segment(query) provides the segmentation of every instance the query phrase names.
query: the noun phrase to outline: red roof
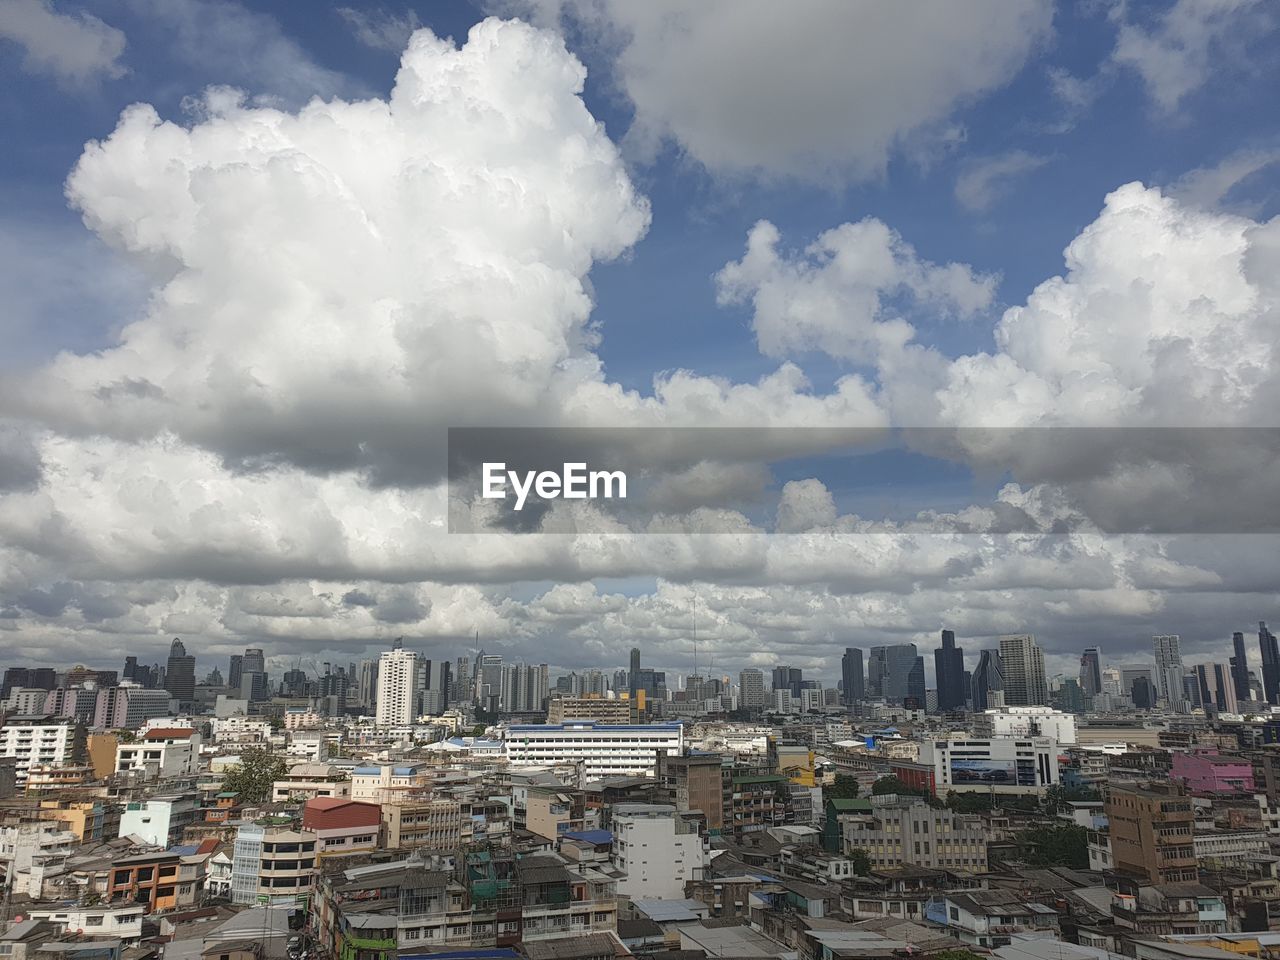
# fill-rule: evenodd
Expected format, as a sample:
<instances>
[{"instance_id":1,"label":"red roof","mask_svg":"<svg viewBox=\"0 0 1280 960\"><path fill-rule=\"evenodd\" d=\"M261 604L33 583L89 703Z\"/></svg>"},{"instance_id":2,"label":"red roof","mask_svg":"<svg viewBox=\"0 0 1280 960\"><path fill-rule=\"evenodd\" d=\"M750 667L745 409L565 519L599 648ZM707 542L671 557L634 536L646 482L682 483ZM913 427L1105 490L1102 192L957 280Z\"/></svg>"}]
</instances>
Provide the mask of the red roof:
<instances>
[{"instance_id":1,"label":"red roof","mask_svg":"<svg viewBox=\"0 0 1280 960\"><path fill-rule=\"evenodd\" d=\"M148 731L143 739L148 740L181 739L189 739L196 731L190 728L155 728Z\"/></svg>"},{"instance_id":2,"label":"red roof","mask_svg":"<svg viewBox=\"0 0 1280 960\"><path fill-rule=\"evenodd\" d=\"M216 838L205 838L196 849L196 855L201 855L214 852L217 848L220 841Z\"/></svg>"},{"instance_id":3,"label":"red roof","mask_svg":"<svg viewBox=\"0 0 1280 960\"><path fill-rule=\"evenodd\" d=\"M303 827L307 829L332 829L362 826L374 827L381 824L381 808L379 804L352 800L345 798L319 797L307 800L303 810Z\"/></svg>"}]
</instances>

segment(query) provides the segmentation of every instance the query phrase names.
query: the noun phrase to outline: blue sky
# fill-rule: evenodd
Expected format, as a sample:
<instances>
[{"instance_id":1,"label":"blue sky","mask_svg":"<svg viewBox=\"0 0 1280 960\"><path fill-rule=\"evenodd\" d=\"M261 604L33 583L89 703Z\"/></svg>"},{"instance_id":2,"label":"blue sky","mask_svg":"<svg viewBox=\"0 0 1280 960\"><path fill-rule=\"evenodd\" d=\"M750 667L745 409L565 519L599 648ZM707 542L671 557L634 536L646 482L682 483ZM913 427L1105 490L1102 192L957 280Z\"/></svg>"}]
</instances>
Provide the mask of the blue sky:
<instances>
[{"instance_id":1,"label":"blue sky","mask_svg":"<svg viewBox=\"0 0 1280 960\"><path fill-rule=\"evenodd\" d=\"M769 517L748 518L768 543L647 542L618 552L537 536L473 547L436 537L441 509L425 439L461 423L682 426L917 424L1274 426L1280 404L1276 216L1280 211L1280 15L1263 0L1054 3L1050 0L932 0L927 17L892 3L810 0L780 6L757 0L509 0L328 5L240 0L0 0L0 289L0 627L14 656L53 649L65 658L163 648L176 631L220 657L251 642L343 661L400 632L425 644L459 643L475 634L567 664L613 665L633 640L678 669L692 605L719 662L766 666L783 658L821 670L842 645L931 639L948 624L974 649L1001 632L1036 632L1060 669L1086 641L1141 652L1153 633L1180 632L1200 651L1277 609L1273 550L1254 542L1233 553L1213 545L905 542L892 549L841 540L841 522L884 499L860 484L805 485L822 458L789 462L772 491L814 544L767 537ZM876 478L903 507L986 505L996 488L911 456L881 457ZM1030 515L1097 506L1107 490L1061 476L1013 494ZM1210 489L1273 510L1270 487L1224 493L1218 476ZM141 102L177 129L120 120ZM538 28L481 26L488 15L523 17ZM377 601L355 609L340 599L354 591ZM585 116L572 85L583 63ZM238 107L207 89L242 90ZM432 46L414 26L455 41Z\"/></svg>"}]
</instances>

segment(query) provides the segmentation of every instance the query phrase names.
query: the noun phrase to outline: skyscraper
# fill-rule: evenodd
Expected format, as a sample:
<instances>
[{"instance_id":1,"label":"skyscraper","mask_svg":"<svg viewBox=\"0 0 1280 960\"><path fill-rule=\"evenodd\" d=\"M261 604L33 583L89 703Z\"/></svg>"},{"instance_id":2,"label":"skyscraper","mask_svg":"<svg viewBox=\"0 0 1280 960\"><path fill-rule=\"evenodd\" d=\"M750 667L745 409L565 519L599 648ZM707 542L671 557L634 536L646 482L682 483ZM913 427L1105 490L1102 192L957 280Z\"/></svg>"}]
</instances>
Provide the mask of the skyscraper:
<instances>
[{"instance_id":1,"label":"skyscraper","mask_svg":"<svg viewBox=\"0 0 1280 960\"><path fill-rule=\"evenodd\" d=\"M999 637L999 644L1004 686L1005 705L1014 706L1043 705L1048 703L1048 692L1042 652L1032 635L1008 635Z\"/></svg>"},{"instance_id":2,"label":"skyscraper","mask_svg":"<svg viewBox=\"0 0 1280 960\"><path fill-rule=\"evenodd\" d=\"M399 647L382 653L379 659L376 722L379 727L403 725L412 723L418 702L418 658L415 652Z\"/></svg>"},{"instance_id":3,"label":"skyscraper","mask_svg":"<svg viewBox=\"0 0 1280 960\"><path fill-rule=\"evenodd\" d=\"M241 685L243 666L243 657L240 655L230 655L229 660L229 667L227 679L227 686L233 690L238 691Z\"/></svg>"},{"instance_id":4,"label":"skyscraper","mask_svg":"<svg viewBox=\"0 0 1280 960\"><path fill-rule=\"evenodd\" d=\"M739 679L739 705L742 710L756 710L764 708L769 702L768 694L765 689L763 672L757 669L745 669L740 672Z\"/></svg>"},{"instance_id":5,"label":"skyscraper","mask_svg":"<svg viewBox=\"0 0 1280 960\"><path fill-rule=\"evenodd\" d=\"M963 709L967 698L964 688L964 663L963 652L955 645L955 636L953 631L944 629L941 633L941 646L934 651L937 700L937 709L941 712Z\"/></svg>"},{"instance_id":6,"label":"skyscraper","mask_svg":"<svg viewBox=\"0 0 1280 960\"><path fill-rule=\"evenodd\" d=\"M547 663L535 665L522 663L504 664L502 671L502 683L501 706L504 711L515 713L537 712L543 709L549 693L549 676Z\"/></svg>"},{"instance_id":7,"label":"skyscraper","mask_svg":"<svg viewBox=\"0 0 1280 960\"><path fill-rule=\"evenodd\" d=\"M1238 704L1235 694L1235 685L1228 666L1220 663L1214 663L1213 668L1213 684L1214 700L1218 713L1226 713L1233 714L1238 713Z\"/></svg>"},{"instance_id":8,"label":"skyscraper","mask_svg":"<svg viewBox=\"0 0 1280 960\"><path fill-rule=\"evenodd\" d=\"M867 691L869 696L882 699L891 703L901 703L908 694L908 682L918 656L916 647L913 643L871 647L868 663Z\"/></svg>"},{"instance_id":9,"label":"skyscraper","mask_svg":"<svg viewBox=\"0 0 1280 960\"><path fill-rule=\"evenodd\" d=\"M853 648L846 648L841 663L842 684L845 703L852 704L863 699L865 695L865 679L863 663L863 653L861 649Z\"/></svg>"},{"instance_id":10,"label":"skyscraper","mask_svg":"<svg viewBox=\"0 0 1280 960\"><path fill-rule=\"evenodd\" d=\"M1156 679L1159 697L1167 703L1171 709L1177 710L1183 706L1182 680L1184 669L1180 651L1180 638L1176 635L1161 635L1153 637L1153 654L1156 665Z\"/></svg>"},{"instance_id":11,"label":"skyscraper","mask_svg":"<svg viewBox=\"0 0 1280 960\"><path fill-rule=\"evenodd\" d=\"M242 660L242 670L247 672L251 671L256 672L265 672L265 659L262 649L256 648L246 648Z\"/></svg>"},{"instance_id":12,"label":"skyscraper","mask_svg":"<svg viewBox=\"0 0 1280 960\"><path fill-rule=\"evenodd\" d=\"M1096 646L1084 649L1080 663L1079 683L1084 698L1093 698L1102 692L1102 680L1100 662L1100 650Z\"/></svg>"},{"instance_id":13,"label":"skyscraper","mask_svg":"<svg viewBox=\"0 0 1280 960\"><path fill-rule=\"evenodd\" d=\"M917 655L908 673L906 683L906 691L903 699L903 703L913 708L922 710L926 708L927 695L923 655Z\"/></svg>"},{"instance_id":14,"label":"skyscraper","mask_svg":"<svg viewBox=\"0 0 1280 960\"><path fill-rule=\"evenodd\" d=\"M639 647L633 647L630 652L630 662L628 675L630 699L633 703L637 701L640 687L641 653Z\"/></svg>"},{"instance_id":15,"label":"skyscraper","mask_svg":"<svg viewBox=\"0 0 1280 960\"><path fill-rule=\"evenodd\" d=\"M1233 655L1230 662L1237 700L1242 701L1251 699L1249 668L1243 632L1233 632Z\"/></svg>"},{"instance_id":16,"label":"skyscraper","mask_svg":"<svg viewBox=\"0 0 1280 960\"><path fill-rule=\"evenodd\" d=\"M1275 704L1280 703L1280 647L1275 636L1267 628L1265 621L1260 621L1258 634L1262 663L1262 674L1264 694L1268 703Z\"/></svg>"},{"instance_id":17,"label":"skyscraper","mask_svg":"<svg viewBox=\"0 0 1280 960\"><path fill-rule=\"evenodd\" d=\"M194 699L196 657L187 655L184 645L179 638L175 638L172 643L166 667L165 688L173 699L179 701L180 705L190 706Z\"/></svg>"}]
</instances>

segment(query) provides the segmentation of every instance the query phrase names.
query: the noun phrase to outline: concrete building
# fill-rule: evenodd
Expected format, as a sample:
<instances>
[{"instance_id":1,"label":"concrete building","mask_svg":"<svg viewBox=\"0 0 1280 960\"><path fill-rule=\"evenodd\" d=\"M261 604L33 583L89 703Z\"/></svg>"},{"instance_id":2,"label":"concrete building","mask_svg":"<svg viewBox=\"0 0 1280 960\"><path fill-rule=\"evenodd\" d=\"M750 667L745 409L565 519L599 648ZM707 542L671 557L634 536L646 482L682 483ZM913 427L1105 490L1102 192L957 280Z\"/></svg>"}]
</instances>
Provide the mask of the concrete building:
<instances>
[{"instance_id":1,"label":"concrete building","mask_svg":"<svg viewBox=\"0 0 1280 960\"><path fill-rule=\"evenodd\" d=\"M93 726L102 729L119 729L136 730L150 719L172 715L174 702L168 691L121 686L99 690L96 697Z\"/></svg>"},{"instance_id":2,"label":"concrete building","mask_svg":"<svg viewBox=\"0 0 1280 960\"><path fill-rule=\"evenodd\" d=\"M743 669L739 675L739 707L745 710L756 711L761 710L768 706L770 701L769 693L766 689L764 675L760 669Z\"/></svg>"},{"instance_id":3,"label":"concrete building","mask_svg":"<svg viewBox=\"0 0 1280 960\"><path fill-rule=\"evenodd\" d=\"M317 839L314 833L263 823L242 823L238 828L233 847L231 898L235 904L268 903L295 903L299 895L310 894L315 875Z\"/></svg>"},{"instance_id":4,"label":"concrete building","mask_svg":"<svg viewBox=\"0 0 1280 960\"><path fill-rule=\"evenodd\" d=\"M867 814L846 814L839 816L841 851L846 856L856 850L865 850L875 870L892 869L905 865L983 873L987 870L987 828L981 816L957 814L949 810L931 807L923 798L884 795L871 798L871 812Z\"/></svg>"},{"instance_id":5,"label":"concrete building","mask_svg":"<svg viewBox=\"0 0 1280 960\"><path fill-rule=\"evenodd\" d=\"M1077 741L1076 716L1050 707L1042 706L1012 706L999 709L988 709L973 718L972 729L975 735L981 737L1019 737L1023 738L1039 736L1052 738L1061 746L1075 745Z\"/></svg>"},{"instance_id":6,"label":"concrete building","mask_svg":"<svg viewBox=\"0 0 1280 960\"><path fill-rule=\"evenodd\" d=\"M1156 666L1156 677L1159 696L1172 710L1181 710L1184 704L1183 685L1184 668L1180 650L1180 637L1176 635L1153 636L1153 654Z\"/></svg>"},{"instance_id":7,"label":"concrete building","mask_svg":"<svg viewBox=\"0 0 1280 960\"><path fill-rule=\"evenodd\" d=\"M545 766L580 762L588 779L615 776L655 776L658 754L678 755L683 749L683 726L677 723L626 725L599 725L590 721L543 725L509 725L504 734L504 749L509 762L516 766Z\"/></svg>"},{"instance_id":8,"label":"concrete building","mask_svg":"<svg viewBox=\"0 0 1280 960\"><path fill-rule=\"evenodd\" d=\"M354 800L382 804L393 804L424 796L432 781L431 768L425 764L403 764L384 763L357 767L351 771L351 783L350 798Z\"/></svg>"},{"instance_id":9,"label":"concrete building","mask_svg":"<svg viewBox=\"0 0 1280 960\"><path fill-rule=\"evenodd\" d=\"M1229 794L1253 793L1255 788L1252 762L1242 758L1222 756L1212 753L1180 753L1173 753L1170 776L1172 780L1185 784L1188 790L1195 793Z\"/></svg>"},{"instance_id":10,"label":"concrete building","mask_svg":"<svg viewBox=\"0 0 1280 960\"><path fill-rule=\"evenodd\" d=\"M675 807L655 804L622 803L615 806L612 812L613 842L611 852L611 862L627 875L618 880L617 893L633 900L650 898L676 900L684 898L685 883L702 879L703 859L702 842L695 830L677 819Z\"/></svg>"},{"instance_id":11,"label":"concrete building","mask_svg":"<svg viewBox=\"0 0 1280 960\"><path fill-rule=\"evenodd\" d=\"M964 739L962 735L952 735L951 739L926 740L921 743L919 763L933 768L934 782L939 792L1025 793L1041 791L1059 782L1058 747L1056 740L1047 737Z\"/></svg>"},{"instance_id":12,"label":"concrete building","mask_svg":"<svg viewBox=\"0 0 1280 960\"><path fill-rule=\"evenodd\" d=\"M272 801L277 803L293 800L306 800L319 797L345 798L351 795L352 784L349 776L340 772L337 767L324 763L298 763L291 767L285 777L273 783Z\"/></svg>"},{"instance_id":13,"label":"concrete building","mask_svg":"<svg viewBox=\"0 0 1280 960\"><path fill-rule=\"evenodd\" d=\"M666 798L682 814L701 813L708 834L719 835L724 829L725 767L719 754L690 753L677 755L659 754L657 775Z\"/></svg>"},{"instance_id":14,"label":"concrete building","mask_svg":"<svg viewBox=\"0 0 1280 960\"><path fill-rule=\"evenodd\" d=\"M1166 784L1164 790L1112 783L1107 793L1105 809L1108 820L1112 863L1115 869L1129 876L1154 884L1194 882L1198 877L1193 841L1195 817L1191 801L1176 784Z\"/></svg>"},{"instance_id":15,"label":"concrete building","mask_svg":"<svg viewBox=\"0 0 1280 960\"><path fill-rule=\"evenodd\" d=\"M431 850L445 851L457 849L461 843L463 831L463 805L455 799L438 798L426 800L409 800L396 804L385 804L380 807L386 846L390 849L409 849L421 847Z\"/></svg>"},{"instance_id":16,"label":"concrete building","mask_svg":"<svg viewBox=\"0 0 1280 960\"><path fill-rule=\"evenodd\" d=\"M599 697L554 697L548 703L547 722L556 724L578 720L588 720L603 724L628 724L632 721L630 700L610 699Z\"/></svg>"},{"instance_id":17,"label":"concrete building","mask_svg":"<svg viewBox=\"0 0 1280 960\"><path fill-rule=\"evenodd\" d=\"M138 836L148 843L160 847L168 847L178 842L182 837L184 829L198 820L201 814L200 796L195 793L184 793L127 802L120 819L119 837Z\"/></svg>"},{"instance_id":18,"label":"concrete building","mask_svg":"<svg viewBox=\"0 0 1280 960\"><path fill-rule=\"evenodd\" d=\"M200 737L194 730L187 728L154 728L147 731L138 742L117 744L115 772L122 773L140 771L147 780L160 780L192 775L199 772Z\"/></svg>"}]
</instances>

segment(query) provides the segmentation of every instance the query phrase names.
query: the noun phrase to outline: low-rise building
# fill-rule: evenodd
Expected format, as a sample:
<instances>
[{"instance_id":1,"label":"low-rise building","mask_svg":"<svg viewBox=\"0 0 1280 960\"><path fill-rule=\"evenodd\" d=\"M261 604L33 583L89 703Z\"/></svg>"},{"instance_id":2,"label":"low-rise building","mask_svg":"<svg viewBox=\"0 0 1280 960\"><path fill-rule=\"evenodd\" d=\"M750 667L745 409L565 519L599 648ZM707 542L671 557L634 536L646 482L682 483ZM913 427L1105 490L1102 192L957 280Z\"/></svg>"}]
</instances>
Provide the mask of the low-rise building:
<instances>
[{"instance_id":1,"label":"low-rise building","mask_svg":"<svg viewBox=\"0 0 1280 960\"><path fill-rule=\"evenodd\" d=\"M312 798L303 807L302 828L315 835L317 843L316 849L318 857L364 853L378 848L382 823L380 805L346 798Z\"/></svg>"},{"instance_id":2,"label":"low-rise building","mask_svg":"<svg viewBox=\"0 0 1280 960\"><path fill-rule=\"evenodd\" d=\"M194 730L183 728L154 728L149 730L136 742L118 744L115 773L138 771L148 780L167 779L192 775L199 772L200 736Z\"/></svg>"},{"instance_id":3,"label":"low-rise building","mask_svg":"<svg viewBox=\"0 0 1280 960\"><path fill-rule=\"evenodd\" d=\"M935 808L921 798L884 795L871 798L871 812L866 814L848 814L840 817L841 852L846 855L858 850L865 851L874 869L889 869L907 865L929 868L985 873L987 869L987 829L981 816L974 814L959 814L944 808Z\"/></svg>"},{"instance_id":4,"label":"low-rise building","mask_svg":"<svg viewBox=\"0 0 1280 960\"><path fill-rule=\"evenodd\" d=\"M233 845L231 895L232 902L239 904L264 903L295 903L299 896L310 894L315 876L317 859L317 837L313 832L293 830L290 825L267 822L240 823Z\"/></svg>"},{"instance_id":5,"label":"low-rise building","mask_svg":"<svg viewBox=\"0 0 1280 960\"><path fill-rule=\"evenodd\" d=\"M334 766L326 763L307 763L294 764L283 778L274 782L272 788L272 801L276 803L299 800L304 801L319 797L347 798L351 796L352 784L351 778Z\"/></svg>"},{"instance_id":6,"label":"low-rise building","mask_svg":"<svg viewBox=\"0 0 1280 960\"><path fill-rule=\"evenodd\" d=\"M127 802L120 818L119 835L123 837L136 836L146 843L159 847L169 847L180 840L186 827L197 822L201 818L202 810L198 793L184 793L149 798L145 800Z\"/></svg>"}]
</instances>

